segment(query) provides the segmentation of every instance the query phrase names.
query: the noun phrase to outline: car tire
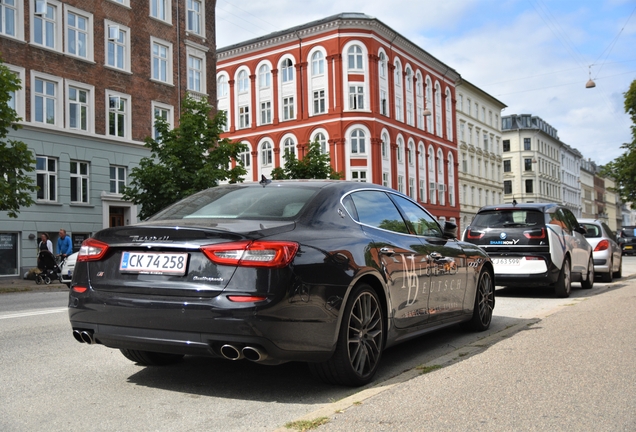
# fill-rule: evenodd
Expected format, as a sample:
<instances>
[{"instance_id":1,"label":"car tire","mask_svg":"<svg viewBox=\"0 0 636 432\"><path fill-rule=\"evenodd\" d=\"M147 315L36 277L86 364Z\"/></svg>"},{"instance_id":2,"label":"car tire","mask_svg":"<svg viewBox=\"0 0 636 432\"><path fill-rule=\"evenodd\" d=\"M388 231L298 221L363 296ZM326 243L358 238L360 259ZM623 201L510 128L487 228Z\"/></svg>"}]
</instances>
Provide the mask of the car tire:
<instances>
[{"instance_id":1,"label":"car tire","mask_svg":"<svg viewBox=\"0 0 636 432\"><path fill-rule=\"evenodd\" d=\"M566 298L570 296L571 290L571 271L569 258L565 258L555 286L555 293L556 297L561 298Z\"/></svg>"},{"instance_id":2,"label":"car tire","mask_svg":"<svg viewBox=\"0 0 636 432\"><path fill-rule=\"evenodd\" d=\"M355 287L351 293L345 307L334 354L328 361L320 363L309 363L309 367L313 375L327 383L351 386L361 386L370 382L375 374L379 364L384 346L385 334L385 325L384 310L376 292L369 285L362 283Z\"/></svg>"},{"instance_id":3,"label":"car tire","mask_svg":"<svg viewBox=\"0 0 636 432\"><path fill-rule=\"evenodd\" d=\"M590 256L588 264L588 269L587 276L586 280L582 280L581 283L581 287L584 289L590 289L593 287L594 283L595 274L594 267L593 258L594 257ZM611 263L610 265L610 270L611 268ZM608 274L611 274L611 270L610 273Z\"/></svg>"},{"instance_id":4,"label":"car tire","mask_svg":"<svg viewBox=\"0 0 636 432\"><path fill-rule=\"evenodd\" d=\"M484 269L479 276L479 280L476 291L473 313L471 320L461 324L463 329L475 331L484 331L488 329L491 323L495 301L495 287L493 277L491 273Z\"/></svg>"},{"instance_id":5,"label":"car tire","mask_svg":"<svg viewBox=\"0 0 636 432\"><path fill-rule=\"evenodd\" d=\"M618 270L614 273L614 277L617 278L622 278L622 256L621 258Z\"/></svg>"},{"instance_id":6,"label":"car tire","mask_svg":"<svg viewBox=\"0 0 636 432\"><path fill-rule=\"evenodd\" d=\"M126 358L143 366L162 366L177 363L183 359L184 355L179 354L161 353L137 350L124 349L120 349L120 351Z\"/></svg>"},{"instance_id":7,"label":"car tire","mask_svg":"<svg viewBox=\"0 0 636 432\"><path fill-rule=\"evenodd\" d=\"M612 272L613 267L613 263L610 259L609 267L608 265L609 270L607 273L603 273L602 276L602 281L604 282L611 283L613 280L613 270Z\"/></svg>"}]
</instances>

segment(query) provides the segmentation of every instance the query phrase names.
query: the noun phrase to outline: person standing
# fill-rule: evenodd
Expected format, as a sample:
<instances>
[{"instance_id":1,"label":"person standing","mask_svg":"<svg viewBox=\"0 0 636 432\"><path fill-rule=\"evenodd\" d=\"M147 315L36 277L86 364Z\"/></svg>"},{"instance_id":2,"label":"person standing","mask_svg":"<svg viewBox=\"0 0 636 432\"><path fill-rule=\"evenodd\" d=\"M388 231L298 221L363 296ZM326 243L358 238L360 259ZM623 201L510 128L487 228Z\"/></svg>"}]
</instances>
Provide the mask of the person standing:
<instances>
[{"instance_id":1,"label":"person standing","mask_svg":"<svg viewBox=\"0 0 636 432\"><path fill-rule=\"evenodd\" d=\"M53 247L52 242L51 242L47 233L42 233L40 239L41 237L41 240L38 245L38 253L43 250L47 250L52 253L53 253Z\"/></svg>"},{"instance_id":2,"label":"person standing","mask_svg":"<svg viewBox=\"0 0 636 432\"><path fill-rule=\"evenodd\" d=\"M60 229L59 233L59 237L57 241L57 247L58 255L60 255L64 258L73 253L72 242L69 236L66 235L66 230Z\"/></svg>"}]
</instances>

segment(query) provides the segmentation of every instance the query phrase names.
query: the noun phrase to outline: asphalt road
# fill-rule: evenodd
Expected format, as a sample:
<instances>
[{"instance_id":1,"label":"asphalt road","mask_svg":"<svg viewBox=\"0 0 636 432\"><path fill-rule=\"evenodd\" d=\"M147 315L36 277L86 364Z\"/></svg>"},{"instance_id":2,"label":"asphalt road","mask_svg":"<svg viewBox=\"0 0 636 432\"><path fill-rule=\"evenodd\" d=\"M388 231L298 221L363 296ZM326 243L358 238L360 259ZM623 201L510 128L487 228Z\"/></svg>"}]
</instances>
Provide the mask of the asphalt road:
<instances>
[{"instance_id":1,"label":"asphalt road","mask_svg":"<svg viewBox=\"0 0 636 432\"><path fill-rule=\"evenodd\" d=\"M609 285L597 283L592 291L574 290L570 299L555 299L549 291L499 290L492 328L486 333L466 333L455 327L428 335L387 350L374 385L366 390L328 386L312 379L305 364L293 363L270 367L243 361L237 362L188 356L182 364L166 367L140 367L124 358L117 350L77 343L72 337L66 310L66 291L0 294L0 431L186 430L271 431L300 418L330 417L326 430L473 430L583 430L596 418L600 430L636 430L633 414L636 399L632 383L636 364L633 316L636 282L623 279ZM626 258L625 276L636 273L636 258ZM443 365L442 369L420 376L419 365ZM575 416L582 420L567 427Z\"/></svg>"}]
</instances>

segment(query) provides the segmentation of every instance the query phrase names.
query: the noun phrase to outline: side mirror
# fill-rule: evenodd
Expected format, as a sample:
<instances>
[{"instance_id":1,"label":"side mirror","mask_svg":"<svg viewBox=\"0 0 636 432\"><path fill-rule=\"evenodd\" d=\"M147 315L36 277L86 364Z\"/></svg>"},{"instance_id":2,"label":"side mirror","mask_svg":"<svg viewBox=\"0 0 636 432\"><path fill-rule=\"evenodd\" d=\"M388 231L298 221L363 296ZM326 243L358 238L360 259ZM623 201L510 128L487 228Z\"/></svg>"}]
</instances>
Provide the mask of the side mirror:
<instances>
[{"instance_id":1,"label":"side mirror","mask_svg":"<svg viewBox=\"0 0 636 432\"><path fill-rule=\"evenodd\" d=\"M457 237L457 225L454 223L446 221L443 227L443 237L447 239L456 239Z\"/></svg>"}]
</instances>

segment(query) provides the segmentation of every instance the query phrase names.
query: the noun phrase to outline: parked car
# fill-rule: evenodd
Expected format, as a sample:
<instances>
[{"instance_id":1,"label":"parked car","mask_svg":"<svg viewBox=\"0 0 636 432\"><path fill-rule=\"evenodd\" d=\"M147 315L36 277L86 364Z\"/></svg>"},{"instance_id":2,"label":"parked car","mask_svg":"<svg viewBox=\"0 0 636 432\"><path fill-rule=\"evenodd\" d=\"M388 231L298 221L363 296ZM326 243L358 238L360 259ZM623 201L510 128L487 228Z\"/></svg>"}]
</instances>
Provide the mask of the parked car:
<instances>
[{"instance_id":1,"label":"parked car","mask_svg":"<svg viewBox=\"0 0 636 432\"><path fill-rule=\"evenodd\" d=\"M636 254L636 235L635 237L636 230L636 226L625 226L621 228L618 234L618 240L621 245L623 254L626 255L632 255Z\"/></svg>"},{"instance_id":2,"label":"parked car","mask_svg":"<svg viewBox=\"0 0 636 432\"><path fill-rule=\"evenodd\" d=\"M60 281L65 284L70 288L72 279L73 272L77 261L78 251L68 256L62 263L60 277Z\"/></svg>"},{"instance_id":3,"label":"parked car","mask_svg":"<svg viewBox=\"0 0 636 432\"><path fill-rule=\"evenodd\" d=\"M268 365L291 361L307 361L314 375L328 382L359 386L372 380L384 348L444 326L458 324L479 331L489 328L495 302L492 264L486 253L474 245L456 240L457 225L447 222L443 226L416 202L394 190L373 184L338 181L266 181L261 183L216 186L174 204L141 224L102 230L82 244L73 278L69 299L69 313L74 337L81 342L101 344L120 349L125 357L142 365L174 363L187 354L215 356L233 360L246 359Z\"/></svg>"},{"instance_id":4,"label":"parked car","mask_svg":"<svg viewBox=\"0 0 636 432\"><path fill-rule=\"evenodd\" d=\"M580 224L586 229L585 237L593 249L593 257L595 274L601 276L604 282L612 282L614 276L618 278L622 277L622 255L621 246L617 243L615 234L604 222L593 219L579 219Z\"/></svg>"},{"instance_id":5,"label":"parked car","mask_svg":"<svg viewBox=\"0 0 636 432\"><path fill-rule=\"evenodd\" d=\"M569 209L554 203L519 203L484 206L480 209L469 227L464 231L463 240L481 246L491 257L494 267L496 284L504 286L510 285L527 287L542 286L553 286L557 297L569 297L571 290L571 282L581 282L581 286L586 289L592 288L594 281L594 270L592 248L584 237L585 229L581 227L576 218Z\"/></svg>"}]
</instances>

